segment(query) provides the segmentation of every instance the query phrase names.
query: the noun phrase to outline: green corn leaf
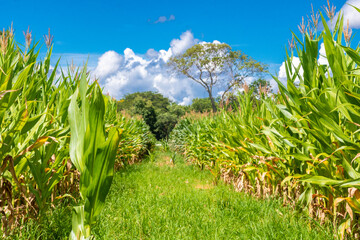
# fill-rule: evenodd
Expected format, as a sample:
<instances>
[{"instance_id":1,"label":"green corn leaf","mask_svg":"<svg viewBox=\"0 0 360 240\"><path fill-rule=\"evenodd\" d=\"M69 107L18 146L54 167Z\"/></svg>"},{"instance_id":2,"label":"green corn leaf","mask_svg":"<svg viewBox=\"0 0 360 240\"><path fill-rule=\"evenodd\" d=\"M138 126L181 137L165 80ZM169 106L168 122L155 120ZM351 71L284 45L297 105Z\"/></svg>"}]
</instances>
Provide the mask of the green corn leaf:
<instances>
[{"instance_id":1,"label":"green corn leaf","mask_svg":"<svg viewBox=\"0 0 360 240\"><path fill-rule=\"evenodd\" d=\"M304 179L300 179L300 181L306 182L322 186L329 186L339 184L340 184L344 181L338 180L336 180L321 176L314 176Z\"/></svg>"},{"instance_id":2,"label":"green corn leaf","mask_svg":"<svg viewBox=\"0 0 360 240\"><path fill-rule=\"evenodd\" d=\"M69 121L71 133L70 146L70 156L73 163L80 172L80 190L81 196L84 201L83 210L83 214L76 211L72 214L80 214L81 216L74 216L74 221L78 221L78 218L83 217L83 227L86 231L85 238L90 237L90 230L104 206L105 200L110 188L113 176L115 156L117 151L120 139L120 132L118 128L113 126L106 135L104 118L105 112L105 102L100 87L95 83L87 88L86 69L84 69L82 75L79 86L71 98L69 109ZM76 235L80 228L75 223L75 227L70 236ZM78 106L78 100L80 100L81 107Z\"/></svg>"}]
</instances>

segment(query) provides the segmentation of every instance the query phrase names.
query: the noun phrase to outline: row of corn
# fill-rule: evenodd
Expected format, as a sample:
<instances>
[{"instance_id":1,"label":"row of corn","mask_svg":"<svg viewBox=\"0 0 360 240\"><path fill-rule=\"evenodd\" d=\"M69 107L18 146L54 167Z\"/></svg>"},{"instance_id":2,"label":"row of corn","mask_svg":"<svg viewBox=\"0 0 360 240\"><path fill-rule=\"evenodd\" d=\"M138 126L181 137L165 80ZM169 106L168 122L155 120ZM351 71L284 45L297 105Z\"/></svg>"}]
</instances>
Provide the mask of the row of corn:
<instances>
[{"instance_id":1,"label":"row of corn","mask_svg":"<svg viewBox=\"0 0 360 240\"><path fill-rule=\"evenodd\" d=\"M126 132L123 132L122 135L116 158L115 168L117 169L125 166L129 164L133 164L139 161L153 149L155 145L154 144L156 140L153 134L149 131L149 127L144 121L134 118L122 116L120 119L120 126L122 129L126 129Z\"/></svg>"},{"instance_id":2,"label":"row of corn","mask_svg":"<svg viewBox=\"0 0 360 240\"><path fill-rule=\"evenodd\" d=\"M262 198L275 196L282 199L284 203L298 207L321 222L334 225L338 238L359 237L360 227L360 59L360 47L351 48L349 41L344 41L344 27L341 15L331 28L321 14L323 29L319 34L305 32L302 40L296 37L293 51L287 53L286 67L287 85L283 84L274 76L279 86L278 94L263 93L259 96L255 96L245 88L245 92L238 95L238 107L231 112L224 111L209 117L195 116L184 119L177 125L172 134L171 140L174 147L185 155L188 160L213 172L215 179L222 179L234 185L236 189ZM319 60L319 49L322 42L325 48L327 63ZM301 62L298 66L292 63L295 53Z\"/></svg>"},{"instance_id":3,"label":"row of corn","mask_svg":"<svg viewBox=\"0 0 360 240\"><path fill-rule=\"evenodd\" d=\"M26 43L23 48L14 41L13 29L0 31L0 198L1 236L6 237L15 227L19 228L24 219L31 218L41 219L49 207L56 206L56 203L66 197L75 198L80 205L74 208L72 239L87 239L90 235L90 227L103 206L113 176L114 162L119 166L139 160L154 144L154 140L143 120L127 119L117 114L115 100L103 95L101 89L96 81L90 84L90 77L86 69L76 69L72 67L62 71L58 67L59 61L53 66L49 65L52 49L50 33L45 39L48 50L46 56L40 61L38 43L32 44L31 33L26 32Z\"/></svg>"}]
</instances>

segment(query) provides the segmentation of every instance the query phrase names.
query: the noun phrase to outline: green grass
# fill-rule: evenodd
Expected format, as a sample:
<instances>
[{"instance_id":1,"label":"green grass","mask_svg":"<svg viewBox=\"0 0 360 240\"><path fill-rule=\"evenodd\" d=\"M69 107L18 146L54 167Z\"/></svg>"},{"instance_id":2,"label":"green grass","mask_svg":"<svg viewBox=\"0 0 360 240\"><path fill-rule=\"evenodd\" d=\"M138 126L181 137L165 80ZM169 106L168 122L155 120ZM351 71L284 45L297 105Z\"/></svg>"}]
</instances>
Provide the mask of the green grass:
<instances>
[{"instance_id":1,"label":"green grass","mask_svg":"<svg viewBox=\"0 0 360 240\"><path fill-rule=\"evenodd\" d=\"M47 211L46 216L43 216L40 221L37 219L30 219L24 223L20 224L20 228L15 229L12 235L7 239L16 240L25 240L46 239L57 240L64 239L68 239L69 234L71 230L71 223L72 205L76 203L70 200L64 200L63 202L57 205L55 209L51 209ZM1 233L0 240L2 235Z\"/></svg>"},{"instance_id":2,"label":"green grass","mask_svg":"<svg viewBox=\"0 0 360 240\"><path fill-rule=\"evenodd\" d=\"M232 188L221 183L216 186L212 185L212 175L207 171L202 171L195 167L185 164L181 158L177 157L174 166L168 162L173 154L156 151L155 160L131 166L116 174L106 205L94 230L96 239L333 239L330 229L325 230L321 227L313 224L311 230L308 218L287 208L281 207L280 203L274 200L257 200L244 194L235 192Z\"/></svg>"},{"instance_id":3,"label":"green grass","mask_svg":"<svg viewBox=\"0 0 360 240\"><path fill-rule=\"evenodd\" d=\"M210 172L186 164L181 157L177 156L174 165L169 162L170 158L175 156L172 152L164 153L157 149L149 160L126 168L116 173L111 189L106 201L106 206L93 230L96 239L110 240L115 239L262 239L333 239L331 229L319 226L314 223L310 224L309 220L305 215L297 213L291 209L282 207L278 201L272 200L258 200L241 193L235 192L231 187L220 182L217 186L212 185L213 178ZM10 239L67 239L71 230L71 205L64 203L55 209L48 212L46 219L39 223L35 220L31 220L21 226Z\"/></svg>"}]
</instances>

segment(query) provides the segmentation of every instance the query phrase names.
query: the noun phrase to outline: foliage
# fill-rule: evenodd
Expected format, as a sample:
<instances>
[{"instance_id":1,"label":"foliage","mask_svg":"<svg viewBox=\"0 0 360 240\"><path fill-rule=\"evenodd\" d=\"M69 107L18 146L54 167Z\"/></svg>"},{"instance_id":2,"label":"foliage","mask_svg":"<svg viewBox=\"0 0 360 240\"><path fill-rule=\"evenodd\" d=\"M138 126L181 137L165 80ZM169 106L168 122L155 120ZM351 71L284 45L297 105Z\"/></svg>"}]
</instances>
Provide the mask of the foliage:
<instances>
[{"instance_id":1,"label":"foliage","mask_svg":"<svg viewBox=\"0 0 360 240\"><path fill-rule=\"evenodd\" d=\"M262 78L260 78L250 83L249 87L253 92L254 94L259 95L262 93L267 93L271 91L271 87L269 81Z\"/></svg>"},{"instance_id":2,"label":"foliage","mask_svg":"<svg viewBox=\"0 0 360 240\"><path fill-rule=\"evenodd\" d=\"M179 118L185 115L188 110L189 112L189 107L187 106L182 106L175 103L173 103L170 105L169 112Z\"/></svg>"},{"instance_id":3,"label":"foliage","mask_svg":"<svg viewBox=\"0 0 360 240\"><path fill-rule=\"evenodd\" d=\"M210 98L194 98L191 105L191 109L196 112L205 113L203 112L208 112L212 111L212 106Z\"/></svg>"},{"instance_id":4,"label":"foliage","mask_svg":"<svg viewBox=\"0 0 360 240\"><path fill-rule=\"evenodd\" d=\"M71 134L70 145L69 147L71 160L80 174L80 179L79 183L80 191L80 195L82 199L81 205L74 207L72 224L73 228L69 239L90 239L91 233L91 226L96 222L96 218L104 207L105 199L109 191L113 179L115 157L120 139L120 130L116 127L112 127L105 132L105 101L99 85L95 82L87 89L86 68L84 68L80 84L72 96L69 108L69 121ZM81 107L78 106L78 101L80 101Z\"/></svg>"},{"instance_id":5,"label":"foliage","mask_svg":"<svg viewBox=\"0 0 360 240\"><path fill-rule=\"evenodd\" d=\"M139 161L146 155L153 150L156 140L154 136L150 131L149 127L143 120L139 120L135 118L121 116L119 119L119 125L121 129L126 129L126 131L122 131L121 138L115 162L117 169L122 168L130 164L133 164Z\"/></svg>"},{"instance_id":6,"label":"foliage","mask_svg":"<svg viewBox=\"0 0 360 240\"><path fill-rule=\"evenodd\" d=\"M156 128L155 125L157 121L157 114L154 107L152 106L151 102L146 103L145 100L141 99L140 99L135 102L135 114L141 115L144 120L149 127L151 132L155 133Z\"/></svg>"},{"instance_id":7,"label":"foliage","mask_svg":"<svg viewBox=\"0 0 360 240\"><path fill-rule=\"evenodd\" d=\"M164 97L159 93L155 93L150 91L148 92L139 92L127 95L126 95L124 99L118 102L118 109L124 110L129 113L133 116L140 115L149 127L150 130L158 140L168 138L169 134L177 122L179 118L185 115L186 107L182 106L170 101L168 98Z\"/></svg>"},{"instance_id":8,"label":"foliage","mask_svg":"<svg viewBox=\"0 0 360 240\"><path fill-rule=\"evenodd\" d=\"M43 61L38 60L37 43L31 45L31 32L26 32L26 45L23 51L14 40L13 29L2 33L0 37L0 169L0 191L1 235L13 239L12 233L22 224L28 220L43 221L53 206L57 206L67 198L75 199L79 198L79 191L78 187L79 175L73 164L77 166L79 170L84 171L81 156L76 160L70 161L69 145L80 144L76 149L80 154L84 149L80 140L81 136L73 132L70 135L70 130L68 109L71 97L78 88L82 79L82 89L87 88L89 77L85 70L69 68L65 72L58 69L58 62L51 69L50 62L52 50L51 35L45 40L48 51ZM92 84L86 93L81 93L87 100L82 99L81 108L86 108L87 103L96 108L82 115L93 115L93 111L97 111L97 120L101 120L97 126L93 120L90 128L86 130L86 140L92 133L97 133L96 139L104 144L105 140L100 133L106 129L105 136L114 135L112 128L125 126L116 112L116 104L114 100L102 94L97 84ZM142 120L134 120L133 132L138 141L131 144L142 144L142 137L146 135L147 128L142 129L141 136L138 137L136 128L143 124ZM154 139L143 139L147 142L145 146L151 149ZM107 151L94 153L90 151L82 154L100 156ZM89 197L84 188L84 183L80 192L82 197ZM112 171L112 164L109 160L108 173ZM79 141L73 140L70 144L70 136L74 138L79 137ZM127 141L120 149L128 148ZM119 155L125 155L130 153L119 151ZM92 169L86 161L87 171ZM93 212L88 220L99 212ZM124 135L129 131L123 127ZM89 190L98 184L93 183ZM82 178L90 175L83 173ZM135 155L140 152L130 152ZM90 180L97 181L97 177ZM56 76L59 71L61 76ZM82 114L74 114L78 117Z\"/></svg>"},{"instance_id":9,"label":"foliage","mask_svg":"<svg viewBox=\"0 0 360 240\"><path fill-rule=\"evenodd\" d=\"M114 177L112 185L99 221L94 225L93 230L96 239L164 239L276 239L280 238L289 239L333 239L330 225L325 227L313 224L309 228L307 215L296 213L293 209L283 207L281 202L273 199L260 201L241 193L235 192L231 186L221 183L216 186L212 184L211 172L207 171L201 171L195 167L187 164L179 154L176 155L175 165L171 164L169 158L174 158L174 153L159 151L161 149L151 152L147 161L129 166L125 169L120 169ZM68 205L64 204L49 212L48 218L40 222L32 220L23 223L22 230L17 229L21 234L14 235L11 239L52 239L56 240L65 239L71 229L71 217L69 213L71 209ZM183 231L178 231L180 225Z\"/></svg>"},{"instance_id":10,"label":"foliage","mask_svg":"<svg viewBox=\"0 0 360 240\"><path fill-rule=\"evenodd\" d=\"M233 87L238 86L238 87L243 83L245 78L263 73L267 71L267 66L253 59L240 51L233 51L229 45L224 43L200 43L186 50L186 52L177 56L173 56L169 61L169 65L177 72L189 78L204 87L208 94L211 102L213 112L217 112L217 109L213 93L214 88L223 89L222 101L225 99L226 95Z\"/></svg>"},{"instance_id":11,"label":"foliage","mask_svg":"<svg viewBox=\"0 0 360 240\"><path fill-rule=\"evenodd\" d=\"M195 167L187 164L179 154L176 155L175 166L170 161L175 158L174 153L159 151L154 151L154 163L151 158L147 162L130 166L114 176L114 181L107 200L105 209L101 214L101 219L94 228L96 239L246 239L333 239L331 227L323 227L313 224L309 229L307 215L297 213L291 209L283 207L281 201L271 200L260 201L241 193L235 192L231 186L220 183L215 187L212 183L211 173L207 171L201 171Z\"/></svg>"},{"instance_id":12,"label":"foliage","mask_svg":"<svg viewBox=\"0 0 360 240\"><path fill-rule=\"evenodd\" d=\"M155 125L157 136L158 139L166 139L169 135L172 130L175 126L178 121L178 117L175 115L168 112L168 113L161 114L158 118L158 119Z\"/></svg>"},{"instance_id":13,"label":"foliage","mask_svg":"<svg viewBox=\"0 0 360 240\"><path fill-rule=\"evenodd\" d=\"M72 92L75 84L71 77L67 77L60 81L55 78L58 63L52 71L50 67L50 59L53 47L49 46L45 59L41 62L37 61L38 53L35 48L37 44L32 46L27 45L25 51L21 51L15 42L13 33L11 29L1 36L0 47L1 47L0 60L0 156L1 163L0 172L1 185L0 210L2 215L1 228L3 236L7 235L19 222L23 216L42 216L50 204L50 200L54 201L56 196L65 196L68 189L64 189L63 180L68 179L74 179L74 174L67 166L68 153L69 131L67 120L67 108L69 104L68 99Z\"/></svg>"},{"instance_id":14,"label":"foliage","mask_svg":"<svg viewBox=\"0 0 360 240\"><path fill-rule=\"evenodd\" d=\"M121 111L126 110L126 111L131 113L132 114L136 114L136 103L140 101L145 101L145 106L146 104L149 106L153 106L153 107L157 113L162 112L167 112L171 102L168 98L164 97L162 94L149 91L145 91L147 92L138 92L130 94L124 95L126 96L122 99L118 101L118 111Z\"/></svg>"},{"instance_id":15,"label":"foliage","mask_svg":"<svg viewBox=\"0 0 360 240\"><path fill-rule=\"evenodd\" d=\"M347 39L346 47L343 40L343 19L340 15L332 32L322 16L323 31L317 35L312 31L304 34L304 43L297 37L296 51L301 63L295 68L292 63L293 53L287 55L286 65L287 87L275 78L279 85L280 94L272 96L261 95L261 102L251 97L251 92L240 94L238 111L228 112L224 111L212 117L196 118L188 118L179 123L172 133L173 146L186 155L187 159L198 165L210 168L216 179L221 177L226 181L231 182L240 191L244 191L259 197L277 196L283 198L284 204L296 205L311 216L323 222L328 221L339 227L336 234L340 238L360 232L360 190L359 186L360 172L360 137L359 133L360 77L358 69L360 48L352 49ZM322 40L324 44L328 65L319 64L319 46ZM298 87L294 86L298 80ZM304 69L302 75L300 69Z\"/></svg>"}]
</instances>

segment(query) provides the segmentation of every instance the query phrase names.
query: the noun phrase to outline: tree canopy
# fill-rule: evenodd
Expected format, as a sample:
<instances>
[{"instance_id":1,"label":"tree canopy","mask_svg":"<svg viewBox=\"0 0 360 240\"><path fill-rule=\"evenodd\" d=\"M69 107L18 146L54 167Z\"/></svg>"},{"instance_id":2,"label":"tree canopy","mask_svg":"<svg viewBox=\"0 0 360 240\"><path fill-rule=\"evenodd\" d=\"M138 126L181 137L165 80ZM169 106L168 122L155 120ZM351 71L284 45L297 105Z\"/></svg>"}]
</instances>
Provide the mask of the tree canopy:
<instances>
[{"instance_id":1,"label":"tree canopy","mask_svg":"<svg viewBox=\"0 0 360 240\"><path fill-rule=\"evenodd\" d=\"M131 115L140 115L148 125L151 131L157 139L162 139L167 138L179 119L184 115L186 111L186 107L181 106L171 101L167 98L162 95L162 94L149 91L145 92L138 92L131 94L126 95L122 100L118 101L118 111L125 111Z\"/></svg>"},{"instance_id":2,"label":"tree canopy","mask_svg":"<svg viewBox=\"0 0 360 240\"><path fill-rule=\"evenodd\" d=\"M156 111L159 112L167 112L169 107L170 107L171 101L167 98L162 95L163 94L153 92L151 91L147 91L145 92L138 92L130 94L125 95L125 97L118 102L118 109L119 111L124 110L131 111L129 112L134 113L136 103L140 101L141 100L145 101L149 105L153 106Z\"/></svg>"},{"instance_id":3,"label":"tree canopy","mask_svg":"<svg viewBox=\"0 0 360 240\"><path fill-rule=\"evenodd\" d=\"M266 93L271 91L271 87L269 81L268 81L264 79L260 78L250 83L249 88L253 90L254 94L259 95L261 94L259 93Z\"/></svg>"},{"instance_id":4,"label":"tree canopy","mask_svg":"<svg viewBox=\"0 0 360 240\"><path fill-rule=\"evenodd\" d=\"M210 99L208 98L194 98L191 105L191 109L196 112L205 113L203 112L208 112L212 111L212 104Z\"/></svg>"}]
</instances>

